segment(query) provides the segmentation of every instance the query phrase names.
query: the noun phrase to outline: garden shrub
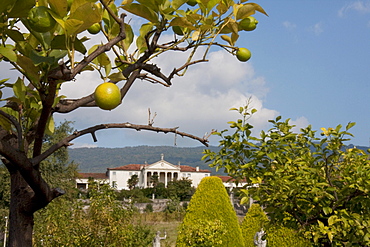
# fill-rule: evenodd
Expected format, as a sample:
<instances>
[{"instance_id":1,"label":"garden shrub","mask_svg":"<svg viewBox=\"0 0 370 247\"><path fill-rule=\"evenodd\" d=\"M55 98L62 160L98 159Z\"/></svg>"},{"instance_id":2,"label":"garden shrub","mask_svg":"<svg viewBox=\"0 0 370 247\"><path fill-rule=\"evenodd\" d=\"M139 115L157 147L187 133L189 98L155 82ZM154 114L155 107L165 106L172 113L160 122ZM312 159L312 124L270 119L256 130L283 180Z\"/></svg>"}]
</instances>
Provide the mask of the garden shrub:
<instances>
[{"instance_id":1,"label":"garden shrub","mask_svg":"<svg viewBox=\"0 0 370 247\"><path fill-rule=\"evenodd\" d=\"M180 247L191 246L212 246L235 247L244 247L244 242L236 214L231 204L229 197L221 179L217 177L212 176L203 178L190 201L186 214L179 230L176 246ZM191 241L189 238L189 233L192 237Z\"/></svg>"},{"instance_id":2,"label":"garden shrub","mask_svg":"<svg viewBox=\"0 0 370 247\"><path fill-rule=\"evenodd\" d=\"M292 247L308 247L312 246L311 242L303 237L299 235L299 234L296 230L289 228L281 226L271 226L267 231L267 241L268 239L267 245L270 247L285 247L283 246Z\"/></svg>"},{"instance_id":3,"label":"garden shrub","mask_svg":"<svg viewBox=\"0 0 370 247\"><path fill-rule=\"evenodd\" d=\"M271 225L268 218L264 212L259 204L252 204L243 220L241 227L243 235L245 242L245 247L254 247L254 238L255 234L263 228L266 232L267 246L270 247L308 247L313 245L295 230L294 229L277 225Z\"/></svg>"},{"instance_id":4,"label":"garden shrub","mask_svg":"<svg viewBox=\"0 0 370 247\"><path fill-rule=\"evenodd\" d=\"M247 213L241 225L241 228L242 232L245 242L245 247L254 247L254 235L263 228L264 228L267 223L268 223L268 219L266 215L259 204L252 204Z\"/></svg>"}]
</instances>

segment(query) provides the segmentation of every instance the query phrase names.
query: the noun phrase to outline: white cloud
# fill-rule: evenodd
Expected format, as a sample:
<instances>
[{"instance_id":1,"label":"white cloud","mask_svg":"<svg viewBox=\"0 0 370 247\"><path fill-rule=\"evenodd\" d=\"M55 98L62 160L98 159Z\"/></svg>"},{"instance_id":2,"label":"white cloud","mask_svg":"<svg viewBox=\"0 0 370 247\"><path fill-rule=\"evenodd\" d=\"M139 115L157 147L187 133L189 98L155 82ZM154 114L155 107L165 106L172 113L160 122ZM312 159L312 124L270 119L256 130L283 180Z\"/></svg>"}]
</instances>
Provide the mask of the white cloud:
<instances>
[{"instance_id":1,"label":"white cloud","mask_svg":"<svg viewBox=\"0 0 370 247\"><path fill-rule=\"evenodd\" d=\"M296 24L288 21L285 21L282 23L285 28L290 31L296 30L294 29L298 26Z\"/></svg>"},{"instance_id":2,"label":"white cloud","mask_svg":"<svg viewBox=\"0 0 370 247\"><path fill-rule=\"evenodd\" d=\"M347 12L352 11L352 10L358 12L362 14L365 14L370 13L370 1L354 1L350 3L349 3L344 6L338 11L338 15L339 17L343 17L345 16Z\"/></svg>"},{"instance_id":3,"label":"white cloud","mask_svg":"<svg viewBox=\"0 0 370 247\"><path fill-rule=\"evenodd\" d=\"M288 124L295 125L295 127L293 127L293 132L300 132L301 127L302 128L306 128L309 124L309 122L307 118L302 116L294 120L290 120Z\"/></svg>"},{"instance_id":4,"label":"white cloud","mask_svg":"<svg viewBox=\"0 0 370 247\"><path fill-rule=\"evenodd\" d=\"M324 31L322 22L319 22L313 25L314 26L309 27L309 31L313 32L315 35L319 35Z\"/></svg>"},{"instance_id":5,"label":"white cloud","mask_svg":"<svg viewBox=\"0 0 370 247\"><path fill-rule=\"evenodd\" d=\"M158 84L152 84L141 80L136 81L132 88L120 106L110 112L92 108L79 109L68 115L68 119L76 122L75 126L79 129L104 122L129 122L141 124L146 124L148 120L148 108L157 113L154 122L154 126L169 127L181 126L179 130L202 136L213 129L221 130L228 127L227 122L239 118L237 114L228 110L232 107L238 107L244 105L250 96L252 100L252 107L257 108L258 112L250 120L258 131L266 127L268 119L272 119L278 115L277 111L263 107L263 99L268 91L263 77L256 76L251 63L241 63L233 56L223 51L218 51L209 53L209 62L200 64L190 67L185 76L173 79L173 85L168 88ZM126 141L133 145L173 145L173 135L153 134L147 133L143 134L130 130L131 131L115 132L122 134L100 133L99 141L103 140L102 145L109 141L112 146L123 146ZM62 93L68 96L81 94L81 96L92 92L100 80L91 72L80 74L75 82L65 84L62 89ZM186 53L172 53L161 57L155 60L165 73L170 71L186 59ZM180 138L178 141L179 145L199 145L199 143ZM219 141L212 137L213 142ZM104 138L110 139L104 142Z\"/></svg>"}]
</instances>

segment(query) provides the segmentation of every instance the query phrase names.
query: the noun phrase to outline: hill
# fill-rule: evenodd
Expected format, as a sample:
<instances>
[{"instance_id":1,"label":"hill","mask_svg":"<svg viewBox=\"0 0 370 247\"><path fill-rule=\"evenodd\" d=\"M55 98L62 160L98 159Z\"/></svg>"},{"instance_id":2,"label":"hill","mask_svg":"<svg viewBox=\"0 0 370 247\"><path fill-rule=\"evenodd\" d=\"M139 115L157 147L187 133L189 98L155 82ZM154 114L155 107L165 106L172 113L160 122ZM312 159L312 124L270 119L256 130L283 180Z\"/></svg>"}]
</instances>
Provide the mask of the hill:
<instances>
[{"instance_id":1,"label":"hill","mask_svg":"<svg viewBox=\"0 0 370 247\"><path fill-rule=\"evenodd\" d=\"M80 172L97 172L101 173L106 172L107 168L112 168L130 164L143 164L147 163L150 164L160 160L162 154L164 154L164 159L169 162L176 165L180 162L183 165L187 165L195 167L198 166L202 169L209 169L213 175L217 174L224 175L223 170L216 172L215 168L211 168L203 161L201 161L202 153L205 147L184 147L162 146L137 146L135 147L113 148L81 148L69 149L70 160L72 160L79 164L79 168ZM358 146L356 147L365 151L370 147ZM220 147L208 147L213 151L218 151ZM355 146L351 144L346 147L348 148L352 148Z\"/></svg>"},{"instance_id":2,"label":"hill","mask_svg":"<svg viewBox=\"0 0 370 247\"><path fill-rule=\"evenodd\" d=\"M198 166L202 169L210 169L212 174L225 174L221 171L216 172L215 168L210 168L205 162L201 160L202 153L205 147L183 147L161 146L138 146L136 147L112 148L81 148L69 149L69 154L70 160L78 163L80 172L100 172L98 173L106 172L107 168L112 168L130 164L144 164L146 163L151 164L161 159L161 154L164 154L164 159L169 162L176 165L180 162L183 165L187 165L195 167ZM220 149L217 147L209 147L210 150L216 151Z\"/></svg>"}]
</instances>

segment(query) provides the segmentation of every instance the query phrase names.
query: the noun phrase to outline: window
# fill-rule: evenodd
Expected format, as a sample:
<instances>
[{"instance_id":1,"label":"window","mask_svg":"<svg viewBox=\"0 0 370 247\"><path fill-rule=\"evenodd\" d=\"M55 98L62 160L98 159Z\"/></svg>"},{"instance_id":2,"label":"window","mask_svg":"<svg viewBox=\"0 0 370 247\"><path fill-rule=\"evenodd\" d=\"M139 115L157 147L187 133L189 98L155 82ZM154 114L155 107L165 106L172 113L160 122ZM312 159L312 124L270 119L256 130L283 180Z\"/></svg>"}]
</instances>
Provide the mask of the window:
<instances>
[{"instance_id":1,"label":"window","mask_svg":"<svg viewBox=\"0 0 370 247\"><path fill-rule=\"evenodd\" d=\"M133 173L131 172L129 172L129 176L131 177Z\"/></svg>"},{"instance_id":2,"label":"window","mask_svg":"<svg viewBox=\"0 0 370 247\"><path fill-rule=\"evenodd\" d=\"M205 177L209 176L207 175L209 174L205 174Z\"/></svg>"},{"instance_id":3,"label":"window","mask_svg":"<svg viewBox=\"0 0 370 247\"><path fill-rule=\"evenodd\" d=\"M188 172L187 177L191 177L191 174L189 173Z\"/></svg>"}]
</instances>

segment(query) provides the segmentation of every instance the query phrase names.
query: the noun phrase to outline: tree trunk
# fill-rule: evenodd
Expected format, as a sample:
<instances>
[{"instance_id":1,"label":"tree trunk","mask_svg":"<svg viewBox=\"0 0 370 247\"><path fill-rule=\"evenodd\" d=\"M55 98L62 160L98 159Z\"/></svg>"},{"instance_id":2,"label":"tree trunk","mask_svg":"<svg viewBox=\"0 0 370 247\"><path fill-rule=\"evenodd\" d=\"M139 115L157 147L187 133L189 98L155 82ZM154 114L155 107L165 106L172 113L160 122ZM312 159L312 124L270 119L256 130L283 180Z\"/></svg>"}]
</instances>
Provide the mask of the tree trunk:
<instances>
[{"instance_id":1,"label":"tree trunk","mask_svg":"<svg viewBox=\"0 0 370 247\"><path fill-rule=\"evenodd\" d=\"M32 247L32 237L34 221L33 212L28 211L27 209L34 193L18 171L11 171L11 195L10 206L9 229L9 238L8 247Z\"/></svg>"}]
</instances>

